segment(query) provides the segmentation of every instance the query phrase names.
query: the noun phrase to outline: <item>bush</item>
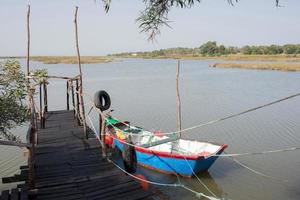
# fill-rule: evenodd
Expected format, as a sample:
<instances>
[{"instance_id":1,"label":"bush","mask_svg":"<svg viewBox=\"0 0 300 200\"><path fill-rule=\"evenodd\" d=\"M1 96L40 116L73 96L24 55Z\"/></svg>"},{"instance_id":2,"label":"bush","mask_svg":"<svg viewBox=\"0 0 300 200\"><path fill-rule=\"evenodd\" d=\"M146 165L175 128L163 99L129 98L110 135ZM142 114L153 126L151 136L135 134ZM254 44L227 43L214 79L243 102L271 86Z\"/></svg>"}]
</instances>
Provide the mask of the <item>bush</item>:
<instances>
[{"instance_id":1,"label":"bush","mask_svg":"<svg viewBox=\"0 0 300 200\"><path fill-rule=\"evenodd\" d=\"M9 129L13 128L18 125L20 125L25 122L28 118L28 112L27 107L24 102L24 100L26 97L26 83L25 76L21 69L19 62L12 60L6 60L0 64L0 114L1 112L0 121L0 136L10 140L16 140L16 138L13 134L9 133Z\"/></svg>"}]
</instances>

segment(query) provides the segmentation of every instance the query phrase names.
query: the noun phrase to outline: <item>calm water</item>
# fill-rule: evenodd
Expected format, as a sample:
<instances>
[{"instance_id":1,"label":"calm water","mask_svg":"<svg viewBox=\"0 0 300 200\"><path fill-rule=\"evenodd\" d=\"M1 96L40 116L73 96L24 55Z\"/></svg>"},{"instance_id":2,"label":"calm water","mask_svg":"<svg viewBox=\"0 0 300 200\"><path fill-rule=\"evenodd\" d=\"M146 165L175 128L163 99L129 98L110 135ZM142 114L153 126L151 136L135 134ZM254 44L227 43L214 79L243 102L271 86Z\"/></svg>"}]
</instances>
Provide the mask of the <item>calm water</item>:
<instances>
[{"instance_id":1,"label":"calm water","mask_svg":"<svg viewBox=\"0 0 300 200\"><path fill-rule=\"evenodd\" d=\"M183 128L185 128L247 109L296 93L300 92L300 73L230 69L221 69L208 67L213 61L182 61L180 83L180 90L182 101ZM104 89L110 94L115 117L126 120L150 130L156 130L171 131L176 129L176 95L175 84L176 60L151 60L129 59L123 61L104 64L97 64L83 65L84 81L84 91L92 96L95 91ZM266 178L256 174L244 168L227 158L219 158L207 173L199 175L201 179L217 196L227 199L279 199L300 199L300 151L264 155L249 156L236 158L241 162L258 171L274 177L274 179ZM214 141L229 144L228 153L253 152L300 146L300 98L298 97L236 118L187 132L182 136L189 138ZM9 147L1 147L0 176L14 173L17 169L26 159L23 155L21 150ZM65 81L51 81L49 87L49 110L65 109ZM62 75L73 76L77 75L77 68L73 65L46 65L33 61L31 67L46 67L50 75ZM162 174L140 168L139 172L150 180L166 183L176 183L176 177ZM162 191L173 199L197 199L194 195L178 188L162 188ZM190 179L182 178L182 182L196 190L210 195L199 183L196 178ZM93 112L93 121L97 125L97 117ZM86 98L86 108L91 107ZM0 189L8 186L0 185Z\"/></svg>"}]
</instances>

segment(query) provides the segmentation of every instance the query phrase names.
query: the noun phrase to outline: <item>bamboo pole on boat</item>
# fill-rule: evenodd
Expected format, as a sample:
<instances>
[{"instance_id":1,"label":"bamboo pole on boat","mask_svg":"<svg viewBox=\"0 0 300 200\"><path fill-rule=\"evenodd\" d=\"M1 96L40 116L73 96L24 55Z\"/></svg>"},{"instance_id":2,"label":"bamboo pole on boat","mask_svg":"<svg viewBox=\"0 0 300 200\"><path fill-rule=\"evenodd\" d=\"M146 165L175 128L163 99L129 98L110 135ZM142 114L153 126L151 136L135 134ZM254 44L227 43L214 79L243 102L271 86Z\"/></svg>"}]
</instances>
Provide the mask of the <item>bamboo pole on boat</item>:
<instances>
[{"instance_id":1,"label":"bamboo pole on boat","mask_svg":"<svg viewBox=\"0 0 300 200\"><path fill-rule=\"evenodd\" d=\"M179 133L179 137L181 137L181 102L179 90L179 83L180 67L180 61L179 59L177 63L176 80L176 88L177 104L177 130Z\"/></svg>"},{"instance_id":2,"label":"bamboo pole on boat","mask_svg":"<svg viewBox=\"0 0 300 200\"><path fill-rule=\"evenodd\" d=\"M77 17L78 10L78 6L76 6L74 19L75 31L76 46L78 62L79 74L80 72L79 79L79 101L81 109L81 115L83 123L84 133L86 139L88 138L86 124L85 117L85 113L83 97L83 86L82 73L81 66L80 53L79 49L78 34Z\"/></svg>"}]
</instances>

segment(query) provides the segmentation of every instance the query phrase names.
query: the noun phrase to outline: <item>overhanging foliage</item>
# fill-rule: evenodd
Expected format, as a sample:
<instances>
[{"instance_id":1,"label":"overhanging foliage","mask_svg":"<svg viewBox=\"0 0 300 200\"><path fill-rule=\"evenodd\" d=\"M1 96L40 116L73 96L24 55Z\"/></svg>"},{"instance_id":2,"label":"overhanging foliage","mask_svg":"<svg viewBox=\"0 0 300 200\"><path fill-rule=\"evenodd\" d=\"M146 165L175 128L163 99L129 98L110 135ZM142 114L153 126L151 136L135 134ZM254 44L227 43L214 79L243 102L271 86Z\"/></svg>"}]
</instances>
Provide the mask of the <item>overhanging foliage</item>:
<instances>
[{"instance_id":1,"label":"overhanging foliage","mask_svg":"<svg viewBox=\"0 0 300 200\"><path fill-rule=\"evenodd\" d=\"M139 17L137 19L141 32L145 32L149 34L149 39L153 39L156 35L160 33L160 30L162 26L169 26L168 23L168 14L169 12L173 7L188 8L192 7L195 3L199 3L202 1L200 0L142 0L145 4L145 9L141 12ZM110 8L111 2L113 0L102 0L104 4L105 11L108 12ZM234 5L234 3L236 3L240 0L226 0L230 5ZM275 4L279 7L279 0L275 0Z\"/></svg>"}]
</instances>

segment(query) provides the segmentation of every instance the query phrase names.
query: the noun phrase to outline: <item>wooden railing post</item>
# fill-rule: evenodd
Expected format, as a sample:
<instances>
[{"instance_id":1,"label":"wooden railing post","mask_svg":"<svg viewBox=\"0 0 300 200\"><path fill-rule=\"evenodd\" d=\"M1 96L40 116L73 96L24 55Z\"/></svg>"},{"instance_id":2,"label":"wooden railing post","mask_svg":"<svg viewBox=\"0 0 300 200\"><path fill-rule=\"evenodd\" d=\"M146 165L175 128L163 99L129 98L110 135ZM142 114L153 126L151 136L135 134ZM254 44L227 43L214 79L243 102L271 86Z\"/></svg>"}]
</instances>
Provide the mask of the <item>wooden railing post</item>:
<instances>
[{"instance_id":1,"label":"wooden railing post","mask_svg":"<svg viewBox=\"0 0 300 200\"><path fill-rule=\"evenodd\" d=\"M28 157L29 172L28 176L29 182L29 188L32 189L35 187L35 180L34 182L35 176L35 172L34 168L35 158L34 159L35 151L35 146L37 142L37 138L36 133L37 129L35 115L35 109L34 102L33 98L34 90L29 90L29 97L31 116L29 130L29 141L32 145L32 146L29 150L29 159Z\"/></svg>"},{"instance_id":2,"label":"wooden railing post","mask_svg":"<svg viewBox=\"0 0 300 200\"><path fill-rule=\"evenodd\" d=\"M36 122L34 118L35 116L35 112L33 98L33 91L30 90L30 78L29 80L30 62L30 5L28 5L27 16L27 51L26 64L27 88L29 107L28 105L29 109L31 115L30 124L28 132L29 136L29 142L33 145L31 146L33 147L29 148L29 153L28 162L29 168L28 179L29 189L34 189L35 185L35 181L34 180L35 176L34 163L34 159L35 161L34 155L36 139Z\"/></svg>"},{"instance_id":3,"label":"wooden railing post","mask_svg":"<svg viewBox=\"0 0 300 200\"><path fill-rule=\"evenodd\" d=\"M80 108L81 117L83 125L84 133L86 139L88 139L87 129L86 125L85 114L84 102L83 97L83 81L81 65L81 61L79 48L78 35L77 17L78 11L78 7L76 6L74 19L75 31L75 38L76 44L77 56L78 62L79 76L80 83L79 87L80 103Z\"/></svg>"},{"instance_id":4,"label":"wooden railing post","mask_svg":"<svg viewBox=\"0 0 300 200\"><path fill-rule=\"evenodd\" d=\"M107 149L106 151L105 136L105 125L106 127L105 123L105 119L104 121L101 116L102 121L101 119L101 130L100 135L102 143L102 157L103 157L105 158L107 154L106 155Z\"/></svg>"},{"instance_id":5,"label":"wooden railing post","mask_svg":"<svg viewBox=\"0 0 300 200\"><path fill-rule=\"evenodd\" d=\"M48 102L47 87L47 83L46 80L43 84L44 88L44 111L47 112L48 112Z\"/></svg>"},{"instance_id":6,"label":"wooden railing post","mask_svg":"<svg viewBox=\"0 0 300 200\"><path fill-rule=\"evenodd\" d=\"M70 87L71 85L71 90L72 100L72 104L74 111L74 115L75 117L75 112L76 114L75 110L76 108L75 107L75 103L74 90L73 81L72 79L70 83L71 83Z\"/></svg>"},{"instance_id":7,"label":"wooden railing post","mask_svg":"<svg viewBox=\"0 0 300 200\"><path fill-rule=\"evenodd\" d=\"M102 139L102 120L103 122L101 114L99 114L99 132L100 136L99 134L100 139Z\"/></svg>"},{"instance_id":8,"label":"wooden railing post","mask_svg":"<svg viewBox=\"0 0 300 200\"><path fill-rule=\"evenodd\" d=\"M67 110L70 110L69 105L69 82L68 80L66 86L66 90L67 104Z\"/></svg>"},{"instance_id":9,"label":"wooden railing post","mask_svg":"<svg viewBox=\"0 0 300 200\"><path fill-rule=\"evenodd\" d=\"M40 104L40 114L39 112L40 118L40 126L42 129L45 128L45 123L44 114L43 99L42 84L41 82L39 85L39 91L40 95L39 93L40 99L39 98Z\"/></svg>"},{"instance_id":10,"label":"wooden railing post","mask_svg":"<svg viewBox=\"0 0 300 200\"><path fill-rule=\"evenodd\" d=\"M80 118L80 116L79 111L80 113L79 108L79 88L78 77L76 80L76 107L77 117L77 121L78 125L81 125Z\"/></svg>"}]
</instances>

